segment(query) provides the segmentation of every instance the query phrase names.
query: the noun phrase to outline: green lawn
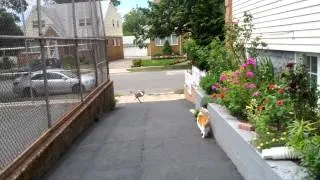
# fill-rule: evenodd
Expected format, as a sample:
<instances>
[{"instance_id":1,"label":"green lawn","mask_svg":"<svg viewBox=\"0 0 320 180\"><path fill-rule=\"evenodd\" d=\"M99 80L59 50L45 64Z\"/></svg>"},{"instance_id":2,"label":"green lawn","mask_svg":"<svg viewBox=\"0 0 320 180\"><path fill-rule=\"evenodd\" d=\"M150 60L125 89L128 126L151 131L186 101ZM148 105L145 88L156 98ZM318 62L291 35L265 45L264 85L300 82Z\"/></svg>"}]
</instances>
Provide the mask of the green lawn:
<instances>
[{"instance_id":1,"label":"green lawn","mask_svg":"<svg viewBox=\"0 0 320 180\"><path fill-rule=\"evenodd\" d=\"M157 60L142 60L142 66L146 67L151 66L167 66L175 64L178 62L181 62L185 60L181 59L159 59Z\"/></svg>"}]
</instances>

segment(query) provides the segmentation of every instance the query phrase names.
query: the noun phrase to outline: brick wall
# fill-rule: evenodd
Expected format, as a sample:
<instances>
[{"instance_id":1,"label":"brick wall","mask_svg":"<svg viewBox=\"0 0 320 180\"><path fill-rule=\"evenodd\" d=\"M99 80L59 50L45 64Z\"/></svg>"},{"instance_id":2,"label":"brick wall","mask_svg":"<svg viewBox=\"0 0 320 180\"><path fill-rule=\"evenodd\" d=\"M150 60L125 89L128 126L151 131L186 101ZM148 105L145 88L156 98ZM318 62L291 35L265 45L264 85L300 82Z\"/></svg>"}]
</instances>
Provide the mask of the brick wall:
<instances>
[{"instance_id":1,"label":"brick wall","mask_svg":"<svg viewBox=\"0 0 320 180\"><path fill-rule=\"evenodd\" d=\"M122 37L107 37L107 44L108 42L107 49L107 55L108 59L112 61L113 60L123 59L124 58L123 45L123 41Z\"/></svg>"},{"instance_id":2,"label":"brick wall","mask_svg":"<svg viewBox=\"0 0 320 180\"><path fill-rule=\"evenodd\" d=\"M164 46L156 46L154 41L150 41L150 44L148 46L148 56L153 56L159 53L162 54L162 51ZM180 52L180 37L178 37L178 45L173 45L171 46L173 50L174 55L175 54L177 54L181 55Z\"/></svg>"}]
</instances>

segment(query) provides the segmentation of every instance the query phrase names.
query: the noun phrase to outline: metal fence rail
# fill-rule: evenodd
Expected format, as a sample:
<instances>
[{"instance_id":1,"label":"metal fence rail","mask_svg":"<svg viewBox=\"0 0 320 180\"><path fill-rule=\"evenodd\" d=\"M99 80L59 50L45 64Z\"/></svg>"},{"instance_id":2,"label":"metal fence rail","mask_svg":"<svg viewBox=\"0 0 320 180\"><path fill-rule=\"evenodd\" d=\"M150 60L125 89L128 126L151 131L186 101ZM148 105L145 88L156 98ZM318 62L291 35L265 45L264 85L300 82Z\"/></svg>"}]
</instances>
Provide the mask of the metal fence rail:
<instances>
[{"instance_id":1,"label":"metal fence rail","mask_svg":"<svg viewBox=\"0 0 320 180\"><path fill-rule=\"evenodd\" d=\"M106 42L101 1L83 0L79 3L72 0L59 1L51 0L12 0L8 1L0 0L0 126L0 171L24 151L65 114L69 112L72 108L81 103L92 90L109 79L108 62L106 58Z\"/></svg>"}]
</instances>

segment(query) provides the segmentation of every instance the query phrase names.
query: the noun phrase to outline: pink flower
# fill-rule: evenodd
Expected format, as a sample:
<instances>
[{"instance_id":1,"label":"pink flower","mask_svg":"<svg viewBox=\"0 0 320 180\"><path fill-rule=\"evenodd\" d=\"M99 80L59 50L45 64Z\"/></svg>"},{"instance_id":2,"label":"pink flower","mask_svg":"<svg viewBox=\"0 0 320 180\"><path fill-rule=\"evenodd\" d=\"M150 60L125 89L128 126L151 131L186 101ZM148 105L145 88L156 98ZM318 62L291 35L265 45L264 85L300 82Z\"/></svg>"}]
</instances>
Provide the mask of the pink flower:
<instances>
[{"instance_id":1,"label":"pink flower","mask_svg":"<svg viewBox=\"0 0 320 180\"><path fill-rule=\"evenodd\" d=\"M254 83L245 83L244 86L246 89L255 89L256 88L256 84Z\"/></svg>"},{"instance_id":2,"label":"pink flower","mask_svg":"<svg viewBox=\"0 0 320 180\"><path fill-rule=\"evenodd\" d=\"M227 91L228 89L227 88L223 88L223 92Z\"/></svg>"},{"instance_id":3,"label":"pink flower","mask_svg":"<svg viewBox=\"0 0 320 180\"><path fill-rule=\"evenodd\" d=\"M247 67L247 63L246 65L245 63L241 65L242 68L246 68Z\"/></svg>"},{"instance_id":4,"label":"pink flower","mask_svg":"<svg viewBox=\"0 0 320 180\"><path fill-rule=\"evenodd\" d=\"M221 74L220 77L220 81L224 81L227 80L227 76L226 76L223 74Z\"/></svg>"},{"instance_id":5,"label":"pink flower","mask_svg":"<svg viewBox=\"0 0 320 180\"><path fill-rule=\"evenodd\" d=\"M252 96L255 97L259 96L259 92L257 91L253 93Z\"/></svg>"},{"instance_id":6,"label":"pink flower","mask_svg":"<svg viewBox=\"0 0 320 180\"><path fill-rule=\"evenodd\" d=\"M254 58L251 57L247 59L247 65L249 65L256 66L256 62Z\"/></svg>"},{"instance_id":7,"label":"pink flower","mask_svg":"<svg viewBox=\"0 0 320 180\"><path fill-rule=\"evenodd\" d=\"M248 71L246 74L246 78L250 78L254 77L254 73L252 71Z\"/></svg>"},{"instance_id":8,"label":"pink flower","mask_svg":"<svg viewBox=\"0 0 320 180\"><path fill-rule=\"evenodd\" d=\"M235 71L232 75L233 78L235 78L239 76L240 74L240 72L239 71Z\"/></svg>"},{"instance_id":9,"label":"pink flower","mask_svg":"<svg viewBox=\"0 0 320 180\"><path fill-rule=\"evenodd\" d=\"M217 89L217 86L213 85L211 86L211 90L213 90L213 91Z\"/></svg>"}]
</instances>

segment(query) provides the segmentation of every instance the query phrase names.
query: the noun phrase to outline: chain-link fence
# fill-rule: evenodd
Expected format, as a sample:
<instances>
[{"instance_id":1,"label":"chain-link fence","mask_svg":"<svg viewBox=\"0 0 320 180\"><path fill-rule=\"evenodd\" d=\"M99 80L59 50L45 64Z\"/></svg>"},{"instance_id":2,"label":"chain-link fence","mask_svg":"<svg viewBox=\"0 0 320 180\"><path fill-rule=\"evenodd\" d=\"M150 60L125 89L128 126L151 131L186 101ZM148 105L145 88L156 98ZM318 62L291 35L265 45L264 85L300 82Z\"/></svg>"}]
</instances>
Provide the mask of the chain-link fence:
<instances>
[{"instance_id":1,"label":"chain-link fence","mask_svg":"<svg viewBox=\"0 0 320 180\"><path fill-rule=\"evenodd\" d=\"M106 41L104 25L104 9L108 1L85 0L0 0L0 171L24 151L60 119L74 107L83 101L90 92L101 83L109 80L108 63L106 59Z\"/></svg>"}]
</instances>

